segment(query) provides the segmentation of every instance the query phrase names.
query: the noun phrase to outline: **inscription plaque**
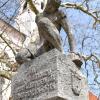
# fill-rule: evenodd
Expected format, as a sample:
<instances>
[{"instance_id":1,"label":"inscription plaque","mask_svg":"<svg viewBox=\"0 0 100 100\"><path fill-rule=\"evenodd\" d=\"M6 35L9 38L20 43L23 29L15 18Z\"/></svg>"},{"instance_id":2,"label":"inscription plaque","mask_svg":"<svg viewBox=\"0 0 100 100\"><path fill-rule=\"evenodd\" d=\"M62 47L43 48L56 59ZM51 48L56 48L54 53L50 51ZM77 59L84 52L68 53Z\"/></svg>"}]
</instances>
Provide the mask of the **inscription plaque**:
<instances>
[{"instance_id":1,"label":"inscription plaque","mask_svg":"<svg viewBox=\"0 0 100 100\"><path fill-rule=\"evenodd\" d=\"M17 74L12 78L12 94L13 100L88 100L88 95L87 97L88 92L87 89L87 85L86 81L83 81L84 77L77 73L78 70L74 63L68 58L64 55L62 54L58 51L54 49L49 52L42 55L33 60L34 61L27 62L20 67ZM74 94L73 89L75 90L77 86L80 87ZM72 74L72 72L77 74L80 77L78 78ZM77 84L80 83L81 85L81 80L84 85L80 86ZM76 96L75 94L78 90L78 94ZM74 81L72 85L72 80Z\"/></svg>"},{"instance_id":2,"label":"inscription plaque","mask_svg":"<svg viewBox=\"0 0 100 100\"><path fill-rule=\"evenodd\" d=\"M15 88L17 90L12 93L15 95L15 98L20 99L29 98L33 98L38 97L38 96L43 94L46 93L51 92L57 89L56 85L57 81L55 78L54 73L53 75L53 70L48 70L41 72L32 72L32 70L29 71L25 74L24 72L26 79L24 79L18 82L15 82L17 83L13 85Z\"/></svg>"}]
</instances>

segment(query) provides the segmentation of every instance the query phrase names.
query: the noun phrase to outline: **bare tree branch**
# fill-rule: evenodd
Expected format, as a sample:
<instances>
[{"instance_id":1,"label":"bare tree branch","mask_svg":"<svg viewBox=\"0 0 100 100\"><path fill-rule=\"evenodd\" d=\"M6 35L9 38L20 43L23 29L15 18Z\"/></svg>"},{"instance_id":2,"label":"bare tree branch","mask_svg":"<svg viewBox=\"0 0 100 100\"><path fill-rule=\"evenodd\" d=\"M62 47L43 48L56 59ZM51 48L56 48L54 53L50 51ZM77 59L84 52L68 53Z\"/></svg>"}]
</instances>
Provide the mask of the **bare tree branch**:
<instances>
[{"instance_id":1,"label":"bare tree branch","mask_svg":"<svg viewBox=\"0 0 100 100\"><path fill-rule=\"evenodd\" d=\"M7 0L4 4L0 6L0 8L1 8L7 4L10 0Z\"/></svg>"},{"instance_id":2,"label":"bare tree branch","mask_svg":"<svg viewBox=\"0 0 100 100\"><path fill-rule=\"evenodd\" d=\"M15 56L16 54L15 50L9 45L9 44L4 38L2 35L2 33L0 36L1 38L7 45L12 51Z\"/></svg>"},{"instance_id":3,"label":"bare tree branch","mask_svg":"<svg viewBox=\"0 0 100 100\"><path fill-rule=\"evenodd\" d=\"M95 24L98 23L100 23L100 19L97 18L96 15L95 15L91 12L89 12L87 8L83 7L81 4L71 3L64 3L62 4L61 5L61 6L67 8L71 8L79 10L85 13L93 18L94 18L95 22Z\"/></svg>"},{"instance_id":4,"label":"bare tree branch","mask_svg":"<svg viewBox=\"0 0 100 100\"><path fill-rule=\"evenodd\" d=\"M92 59L93 56L97 61L99 64L99 68L100 66L100 59L94 54L89 55L91 56L83 56L82 54L82 58L83 57L85 61Z\"/></svg>"}]
</instances>

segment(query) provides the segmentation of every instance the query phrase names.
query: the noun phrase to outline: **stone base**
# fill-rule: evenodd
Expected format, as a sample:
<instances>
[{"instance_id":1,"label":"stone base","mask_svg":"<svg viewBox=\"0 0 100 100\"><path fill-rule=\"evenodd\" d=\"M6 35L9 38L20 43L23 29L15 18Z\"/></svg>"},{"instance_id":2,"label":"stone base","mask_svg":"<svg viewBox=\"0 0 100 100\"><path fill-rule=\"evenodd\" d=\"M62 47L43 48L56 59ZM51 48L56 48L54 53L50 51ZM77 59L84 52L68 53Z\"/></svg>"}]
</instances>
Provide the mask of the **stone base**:
<instances>
[{"instance_id":1,"label":"stone base","mask_svg":"<svg viewBox=\"0 0 100 100\"><path fill-rule=\"evenodd\" d=\"M78 69L75 65L70 58L65 55L60 53L60 52L55 49L52 50L42 55L31 61L27 62L20 67L17 74L12 78L12 94L13 100L88 100L88 89L87 82L85 78Z\"/></svg>"}]
</instances>

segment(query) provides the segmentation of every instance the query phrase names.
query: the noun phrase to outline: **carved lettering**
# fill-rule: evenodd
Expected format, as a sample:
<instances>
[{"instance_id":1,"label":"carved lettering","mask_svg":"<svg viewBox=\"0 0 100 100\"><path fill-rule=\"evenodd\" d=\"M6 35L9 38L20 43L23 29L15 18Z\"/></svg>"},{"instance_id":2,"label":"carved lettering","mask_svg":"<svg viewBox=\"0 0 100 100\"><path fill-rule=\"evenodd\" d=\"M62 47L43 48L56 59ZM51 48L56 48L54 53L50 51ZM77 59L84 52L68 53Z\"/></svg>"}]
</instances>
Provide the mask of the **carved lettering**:
<instances>
[{"instance_id":1,"label":"carved lettering","mask_svg":"<svg viewBox=\"0 0 100 100\"><path fill-rule=\"evenodd\" d=\"M56 86L55 88L56 85L55 85L57 82L55 78L55 75L51 73L53 73L54 72L50 69L48 70L43 71L39 72L35 71L37 70L32 70L26 73L26 77L28 78L25 78L29 80L27 81L21 80L21 82L17 82L15 85L15 89L16 91L14 93L16 97L20 99L21 97L21 99L24 98L32 97L30 98L38 97L38 96L43 94L44 93L50 92L56 90ZM24 83L25 82L27 83Z\"/></svg>"}]
</instances>

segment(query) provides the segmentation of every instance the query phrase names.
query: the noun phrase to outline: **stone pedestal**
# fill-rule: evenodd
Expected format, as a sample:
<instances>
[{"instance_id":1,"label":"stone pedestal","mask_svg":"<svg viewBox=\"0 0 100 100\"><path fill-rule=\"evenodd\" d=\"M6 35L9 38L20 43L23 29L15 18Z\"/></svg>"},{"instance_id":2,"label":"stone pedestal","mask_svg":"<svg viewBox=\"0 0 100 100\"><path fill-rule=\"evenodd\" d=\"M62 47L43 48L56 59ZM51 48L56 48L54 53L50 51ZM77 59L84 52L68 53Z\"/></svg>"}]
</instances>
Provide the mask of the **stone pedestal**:
<instances>
[{"instance_id":1,"label":"stone pedestal","mask_svg":"<svg viewBox=\"0 0 100 100\"><path fill-rule=\"evenodd\" d=\"M52 50L42 55L31 61L25 63L19 68L18 72L12 79L12 94L13 100L88 100L88 89L87 82L85 78L78 69L75 65L70 58L65 55L60 53L60 52L55 49Z\"/></svg>"}]
</instances>

